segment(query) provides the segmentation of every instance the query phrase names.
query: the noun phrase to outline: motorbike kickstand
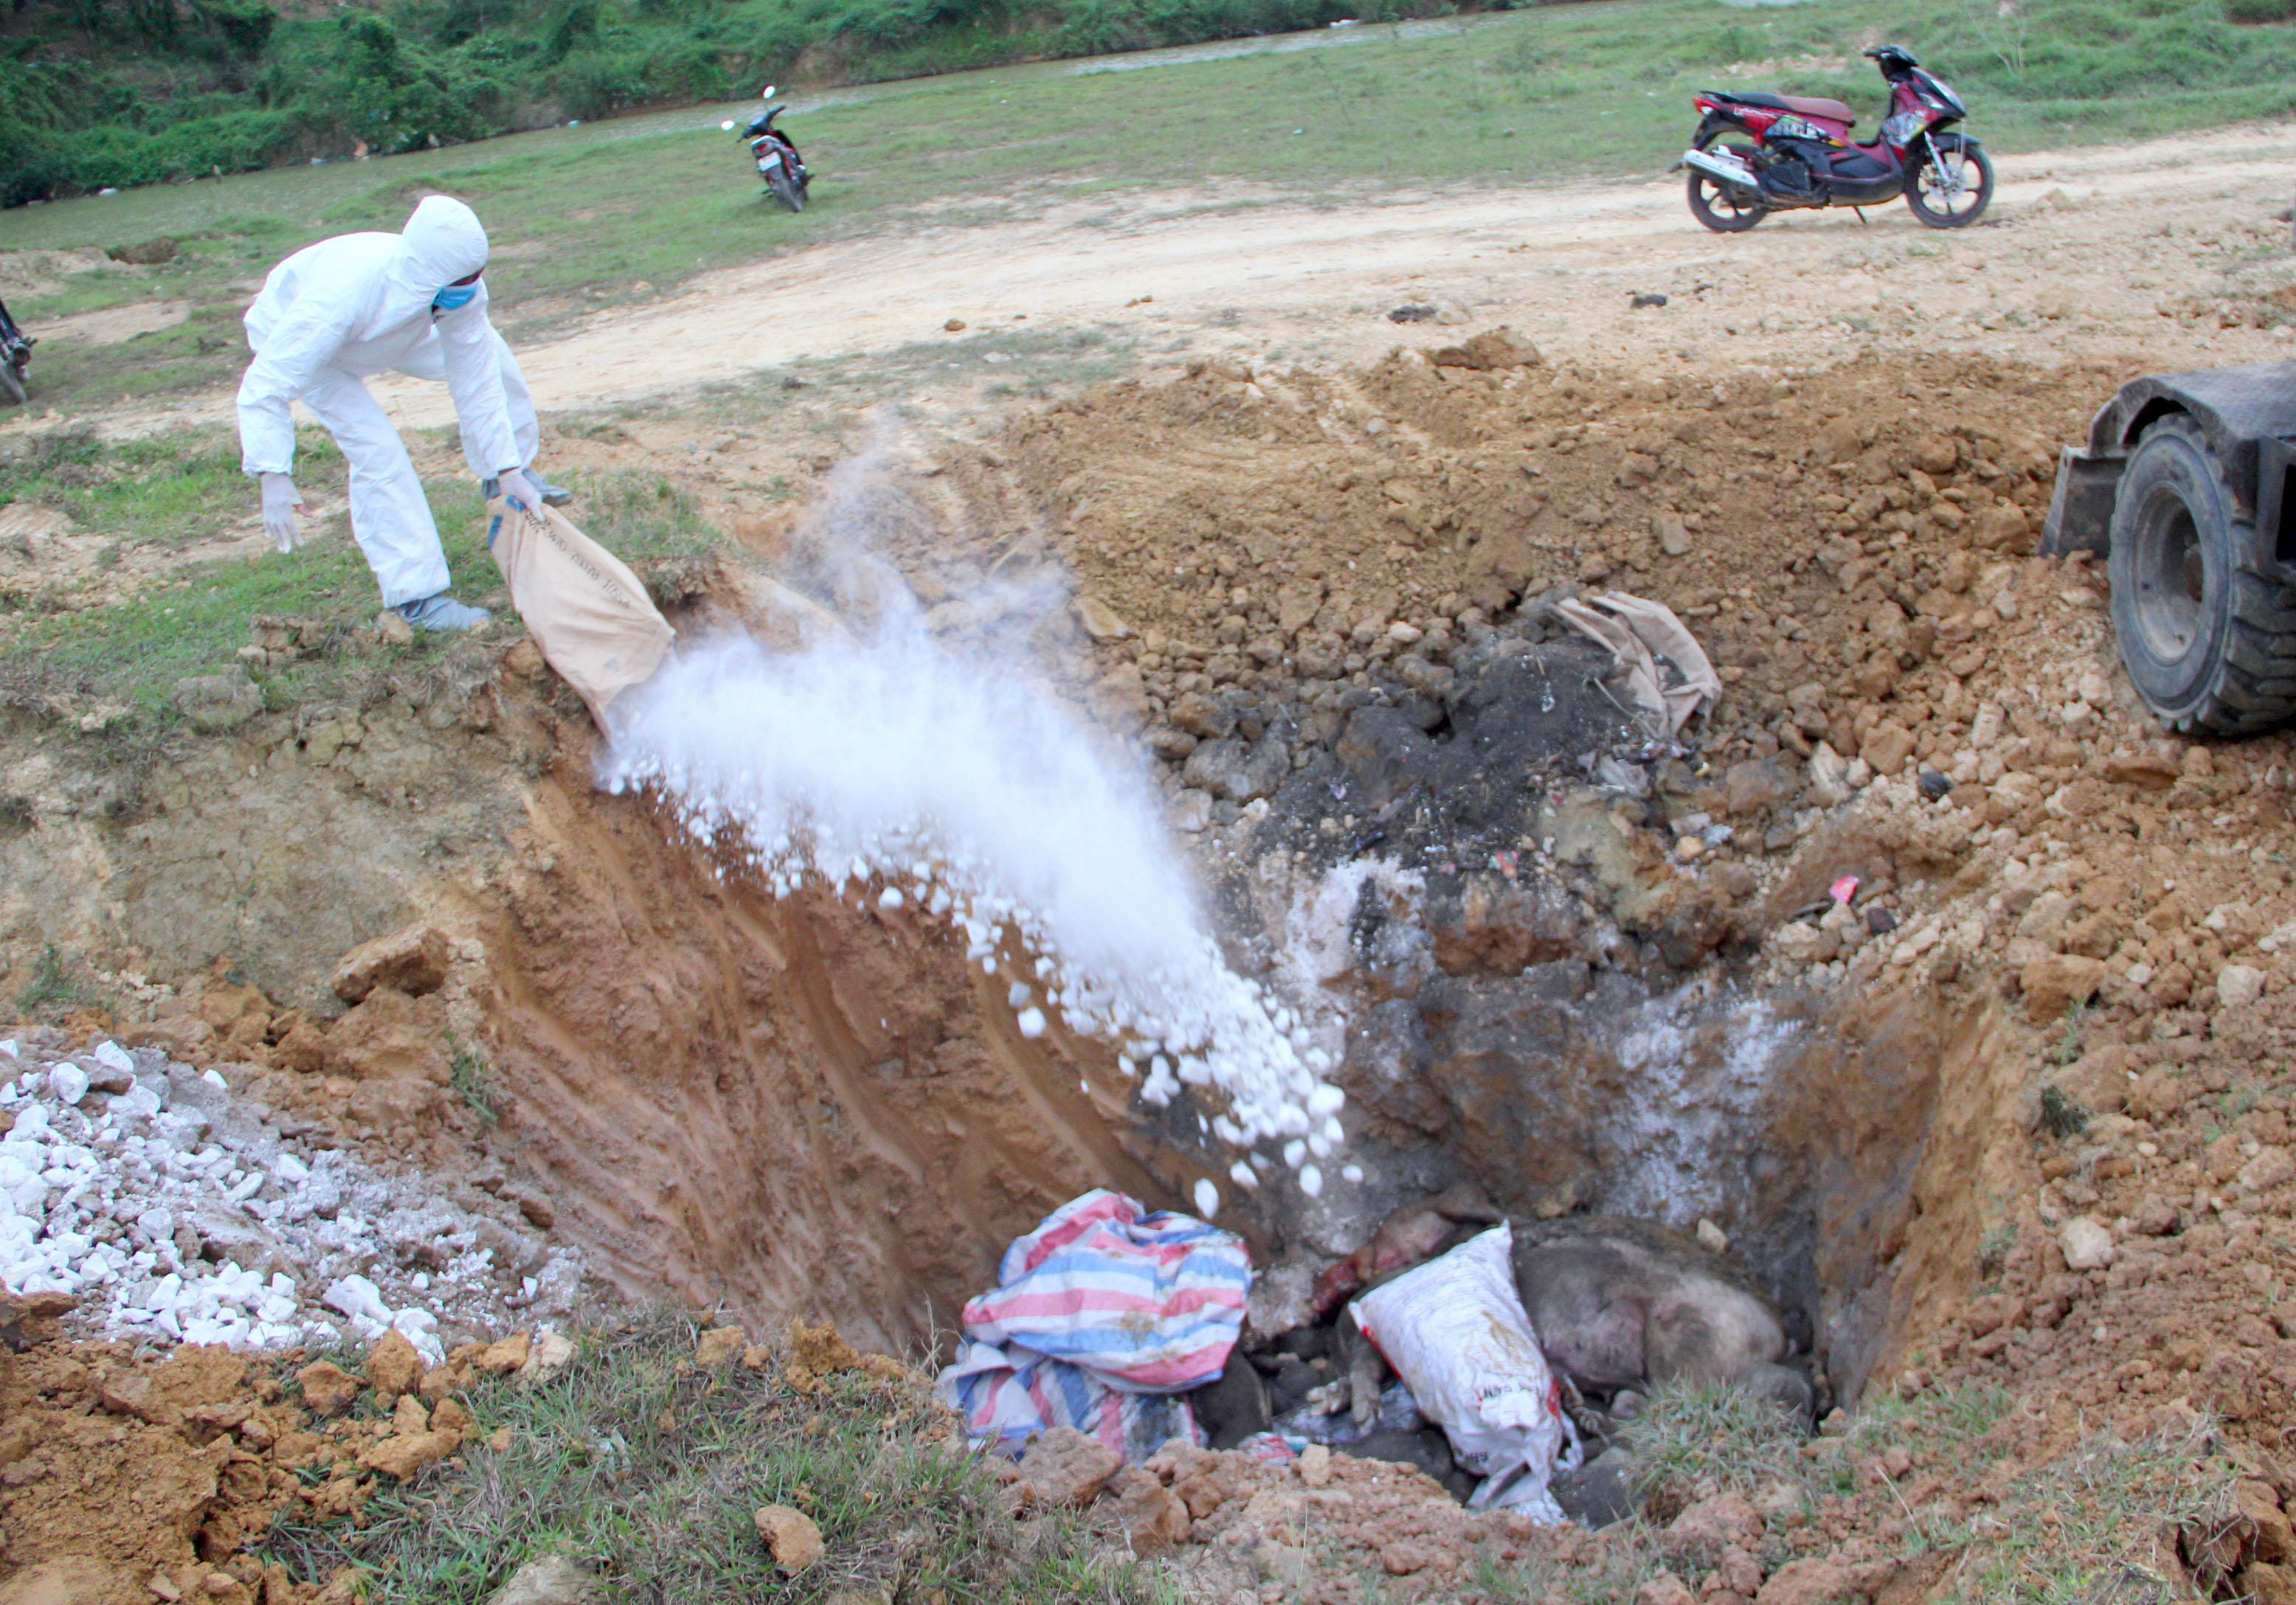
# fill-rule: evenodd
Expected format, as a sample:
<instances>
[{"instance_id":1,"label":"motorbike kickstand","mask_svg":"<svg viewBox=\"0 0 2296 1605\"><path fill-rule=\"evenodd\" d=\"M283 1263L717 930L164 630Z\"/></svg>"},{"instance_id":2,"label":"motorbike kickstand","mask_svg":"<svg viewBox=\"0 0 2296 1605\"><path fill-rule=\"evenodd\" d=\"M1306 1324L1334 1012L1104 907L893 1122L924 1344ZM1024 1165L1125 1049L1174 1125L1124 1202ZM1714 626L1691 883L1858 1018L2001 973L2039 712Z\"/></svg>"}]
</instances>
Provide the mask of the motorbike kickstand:
<instances>
[{"instance_id":1,"label":"motorbike kickstand","mask_svg":"<svg viewBox=\"0 0 2296 1605\"><path fill-rule=\"evenodd\" d=\"M1853 210L1858 217L1862 226L1870 226L1870 222L1867 218L1863 207L1853 207Z\"/></svg>"}]
</instances>

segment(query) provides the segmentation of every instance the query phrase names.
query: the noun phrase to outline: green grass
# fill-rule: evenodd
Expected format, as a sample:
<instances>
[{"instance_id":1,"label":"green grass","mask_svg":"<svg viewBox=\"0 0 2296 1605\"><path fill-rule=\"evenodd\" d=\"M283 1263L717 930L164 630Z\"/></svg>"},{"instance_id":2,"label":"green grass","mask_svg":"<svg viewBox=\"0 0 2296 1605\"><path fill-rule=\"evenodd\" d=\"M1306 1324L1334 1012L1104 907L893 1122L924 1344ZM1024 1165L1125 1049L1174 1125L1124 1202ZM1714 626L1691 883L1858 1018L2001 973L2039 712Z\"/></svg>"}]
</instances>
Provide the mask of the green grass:
<instances>
[{"instance_id":1,"label":"green grass","mask_svg":"<svg viewBox=\"0 0 2296 1605\"><path fill-rule=\"evenodd\" d=\"M693 493L658 473L622 471L602 474L572 476L570 487L578 493L578 512L584 531L627 561L697 555L718 543L718 534L701 519L698 501Z\"/></svg>"},{"instance_id":2,"label":"green grass","mask_svg":"<svg viewBox=\"0 0 2296 1605\"><path fill-rule=\"evenodd\" d=\"M372 575L340 516L307 522L307 542L293 553L189 562L102 606L78 607L70 594L37 598L0 626L0 686L11 691L123 701L144 719L168 717L176 680L227 669L261 615L323 619L348 626L371 622L381 604ZM101 450L90 463L81 436L35 438L0 482L7 495L63 506L78 531L109 536L119 541L180 546L216 536L223 518L244 510L254 492L237 470L236 454L207 432L149 438ZM477 487L457 479L431 486L430 498L459 594L503 602L499 577L485 551ZM307 430L299 448L298 471L308 490L324 483L340 498L341 458L323 434ZM276 707L340 667L339 657L320 653L266 676L266 692ZM419 658L443 651L435 638L422 638L405 651Z\"/></svg>"},{"instance_id":3,"label":"green grass","mask_svg":"<svg viewBox=\"0 0 2296 1605\"><path fill-rule=\"evenodd\" d=\"M1893 1392L1873 1390L1861 1402L1859 1411L1835 1450L1809 1462L1805 1473L1813 1493L1845 1494L1855 1490L1854 1462L1874 1458L1896 1446L1931 1463L1953 1463L1972 1479L1997 1461L2001 1451L1984 1440L2014 1404L2007 1391L1989 1384L1927 1389L1911 1397Z\"/></svg>"},{"instance_id":4,"label":"green grass","mask_svg":"<svg viewBox=\"0 0 2296 1605\"><path fill-rule=\"evenodd\" d=\"M265 550L252 558L193 561L135 584L102 606L83 606L70 591L38 595L0 616L0 693L125 703L132 716L104 733L109 743L139 741L154 725L172 725L176 681L229 669L261 617L318 621L326 646L257 676L275 709L340 690L348 677L404 665L439 669L520 627L486 545L483 511L475 486L458 477L434 480L428 490L457 595L507 615L475 643L423 635L408 647L381 647L368 629L381 608L374 580L341 515L307 521L305 544L291 555ZM140 545L177 551L210 537L252 507L254 490L239 471L236 446L215 431L188 431L101 446L85 431L58 430L31 437L0 458L0 504L20 498L62 509L75 534L109 537L108 555ZM699 554L718 542L691 492L657 473L576 476L585 530L634 565ZM297 475L306 492L341 504L346 468L324 432L306 428L299 439ZM109 584L103 572L81 584Z\"/></svg>"},{"instance_id":5,"label":"green grass","mask_svg":"<svg viewBox=\"0 0 2296 1605\"><path fill-rule=\"evenodd\" d=\"M1846 95L1871 117L1881 85L1855 53L1873 37L1904 38L1966 94L1978 134L2002 153L2097 139L2122 140L2296 111L2296 32L2230 27L2210 0L2030 0L2014 21L1999 20L1990 0L1866 0L1756 13L1703 0L1611 0L1492 16L1433 29L1350 29L1328 48L1268 50L1117 71L1035 65L924 80L800 111L788 124L821 174L812 208L795 217L761 201L740 146L704 108L369 160L140 190L0 215L0 249L106 247L169 234L183 246L176 261L152 268L93 268L11 307L29 324L142 296L183 296L193 304L187 323L111 348L53 341L35 356L34 377L43 402L63 408L227 381L243 359L234 320L263 271L291 248L342 230L398 226L416 196L435 187L469 198L488 219L500 253L488 282L503 322L516 333L824 237L954 223L1127 191L1220 201L1237 187L1313 198L1406 197L1431 184L1525 184L1661 171L1690 131L1688 96L1733 61L1848 56L1846 70L1778 71L1740 82Z\"/></svg>"},{"instance_id":6,"label":"green grass","mask_svg":"<svg viewBox=\"0 0 2296 1605\"><path fill-rule=\"evenodd\" d=\"M496 1092L491 1068L480 1052L450 1039L451 1085L457 1096L488 1126L498 1125L501 1116L495 1105Z\"/></svg>"},{"instance_id":7,"label":"green grass","mask_svg":"<svg viewBox=\"0 0 2296 1605\"><path fill-rule=\"evenodd\" d=\"M2163 1533L2206 1540L2227 1531L2235 1516L2231 1490L2240 1472L2218 1454L2213 1422L2199 1418L2128 1440L2103 1432L2086 1438L2070 1453L2015 1480L1997 1508L1970 1523L1967 1551L1945 1586L1930 1596L1945 1605L2081 1605L2107 1600L2124 1605L2169 1605L2192 1597L2155 1569L2153 1546ZM2202 1597L2214 1597L2222 1577L2202 1576Z\"/></svg>"},{"instance_id":8,"label":"green grass","mask_svg":"<svg viewBox=\"0 0 2296 1605\"><path fill-rule=\"evenodd\" d=\"M228 520L250 510L251 486L242 471L238 443L221 433L205 433L188 439L151 437L102 446L86 431L58 431L33 440L21 454L0 458L0 506L19 498L41 500L69 513L77 530L113 536L121 543L178 546L214 537ZM331 439L308 430L301 446L307 462L320 464L341 462Z\"/></svg>"},{"instance_id":9,"label":"green grass","mask_svg":"<svg viewBox=\"0 0 2296 1605\"><path fill-rule=\"evenodd\" d=\"M1669 1384L1654 1389L1639 1417L1628 1423L1622 1438L1634 1458L1639 1485L1646 1496L1668 1488L1683 1497L1700 1488L1751 1495L1780 1482L1802 1483L1805 1467L1800 1453L1803 1439L1796 1421L1734 1386Z\"/></svg>"},{"instance_id":10,"label":"green grass","mask_svg":"<svg viewBox=\"0 0 2296 1605\"><path fill-rule=\"evenodd\" d=\"M29 1018L59 1018L95 1001L95 995L71 974L70 966L55 944L48 943L34 963L31 979L14 999L17 1012Z\"/></svg>"},{"instance_id":11,"label":"green grass","mask_svg":"<svg viewBox=\"0 0 2296 1605\"><path fill-rule=\"evenodd\" d=\"M1753 1496L1782 1481L1800 1487L1808 1506L1830 1500L1865 1507L1858 1524L1869 1531L1892 1522L1899 1557L1947 1556L1947 1570L1925 1597L1953 1605L2079 1605L2111 1600L2128 1605L2168 1605L2179 1599L2151 1567L2160 1535L2183 1533L2196 1553L2230 1527L2236 1467L2223 1455L2213 1421L2198 1416L2130 1437L2092 1432L2062 1454L2006 1480L1994 1498L1964 1512L1959 1503L1908 1503L1914 1486L1941 1473L1957 1492L1993 1484L2009 1448L1995 1433L2016 1404L2001 1388L1971 1385L1903 1395L1869 1392L1844 1435L1805 1442L1777 1413L1730 1388L1660 1387L1625 1436L1648 1491L1677 1507L1694 1494L1728 1491ZM1903 1478L1889 1477L1881 1463L1891 1449L1903 1449L1912 1463ZM2223 1579L2202 1577L2205 1591Z\"/></svg>"},{"instance_id":12,"label":"green grass","mask_svg":"<svg viewBox=\"0 0 2296 1605\"><path fill-rule=\"evenodd\" d=\"M301 1577L321 1582L346 1563L367 1570L373 1600L413 1605L477 1605L528 1559L562 1552L601 1574L615 1600L680 1601L680 1605L894 1598L960 1605L1166 1605L1178 1597L1168 1577L1130 1561L1073 1518L1022 1526L1005 1514L996 1481L915 1378L898 1382L852 1371L821 1377L816 1391L795 1392L775 1367L696 1372L693 1323L660 1311L583 1340L578 1359L533 1388L490 1382L468 1400L484 1429L510 1428L509 1447L468 1446L464 1468L439 1467L371 1502L357 1524L275 1528L267 1551ZM819 1525L827 1549L821 1562L791 1580L779 1576L752 1521L758 1508L775 1503L801 1509Z\"/></svg>"},{"instance_id":13,"label":"green grass","mask_svg":"<svg viewBox=\"0 0 2296 1605\"><path fill-rule=\"evenodd\" d=\"M1447 0L387 0L277 15L259 0L196 0L187 22L176 4L143 0L65 0L18 20L0 53L24 64L0 76L0 201L203 176L348 151L360 141L380 152L411 151L564 118L599 119L640 107L734 97L801 69L816 81L849 82L1316 28L1346 16L1386 22L1458 10ZM2050 16L2035 7L2007 20L1973 10L1965 31L2012 76L2054 81L2075 55L2087 78L2073 97L2190 87L2224 67L2222 42L2147 26L2178 8L2082 0ZM2285 20L2285 0L2230 0L2231 19L2250 23ZM2226 0L2209 0L2198 15L2227 29Z\"/></svg>"}]
</instances>

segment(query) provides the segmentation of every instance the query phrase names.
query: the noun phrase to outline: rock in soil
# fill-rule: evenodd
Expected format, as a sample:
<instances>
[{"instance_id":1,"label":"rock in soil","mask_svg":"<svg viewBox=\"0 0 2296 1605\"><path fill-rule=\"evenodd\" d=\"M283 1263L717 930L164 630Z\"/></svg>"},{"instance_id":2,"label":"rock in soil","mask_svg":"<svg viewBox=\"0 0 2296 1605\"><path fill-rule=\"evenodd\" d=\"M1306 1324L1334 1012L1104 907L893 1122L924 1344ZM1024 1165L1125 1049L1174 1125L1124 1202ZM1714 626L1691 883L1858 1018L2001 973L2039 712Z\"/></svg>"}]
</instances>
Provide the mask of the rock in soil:
<instances>
[{"instance_id":1,"label":"rock in soil","mask_svg":"<svg viewBox=\"0 0 2296 1605\"><path fill-rule=\"evenodd\" d=\"M598 1605L604 1596L597 1580L570 1559L558 1554L530 1560L521 1566L507 1583L489 1599L487 1605Z\"/></svg>"},{"instance_id":2,"label":"rock in soil","mask_svg":"<svg viewBox=\"0 0 2296 1605\"><path fill-rule=\"evenodd\" d=\"M1020 1473L1030 1489L1035 1503L1046 1507L1079 1509L1090 1503L1122 1467L1122 1456L1095 1438L1070 1427L1056 1427L1033 1438L1020 1462Z\"/></svg>"},{"instance_id":3,"label":"rock in soil","mask_svg":"<svg viewBox=\"0 0 2296 1605\"><path fill-rule=\"evenodd\" d=\"M355 948L340 959L332 982L336 996L353 1005L363 1000L379 985L417 997L435 991L445 982L449 954L446 935L428 924L415 924Z\"/></svg>"}]
</instances>

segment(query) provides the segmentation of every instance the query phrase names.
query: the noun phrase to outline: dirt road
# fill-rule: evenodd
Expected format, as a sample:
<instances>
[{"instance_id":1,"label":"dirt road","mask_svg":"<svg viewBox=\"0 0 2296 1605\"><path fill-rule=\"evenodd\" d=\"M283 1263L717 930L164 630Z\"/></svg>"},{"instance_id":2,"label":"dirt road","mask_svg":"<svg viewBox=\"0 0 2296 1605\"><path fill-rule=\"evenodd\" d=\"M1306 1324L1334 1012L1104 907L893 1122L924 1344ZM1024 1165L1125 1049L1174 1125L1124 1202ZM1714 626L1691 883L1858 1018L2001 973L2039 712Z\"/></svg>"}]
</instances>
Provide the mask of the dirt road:
<instances>
[{"instance_id":1,"label":"dirt road","mask_svg":"<svg viewBox=\"0 0 2296 1605\"><path fill-rule=\"evenodd\" d=\"M2161 315L2225 293L2262 293L2291 276L2282 226L2296 131L2284 127L2005 159L1991 217L1965 234L1924 231L1905 209L1784 216L1742 237L1711 236L1689 219L1678 180L1459 193L1319 207L1247 195L1083 202L1022 222L850 241L701 278L660 304L597 317L569 337L521 353L546 408L628 402L808 359L888 352L997 329L1101 328L1156 352L1228 350L1284 360L1359 360L1391 345L1401 332L1381 315L1405 300L1434 304L1447 323L1508 322L1556 354L1632 361L1808 364L1864 340L2056 359L2139 352L2156 366L2259 359L2292 348L2256 329L2221 330L2221 318ZM447 422L444 390L407 383L390 397L412 422ZM1630 308L1636 291L1668 294L1666 307Z\"/></svg>"}]
</instances>

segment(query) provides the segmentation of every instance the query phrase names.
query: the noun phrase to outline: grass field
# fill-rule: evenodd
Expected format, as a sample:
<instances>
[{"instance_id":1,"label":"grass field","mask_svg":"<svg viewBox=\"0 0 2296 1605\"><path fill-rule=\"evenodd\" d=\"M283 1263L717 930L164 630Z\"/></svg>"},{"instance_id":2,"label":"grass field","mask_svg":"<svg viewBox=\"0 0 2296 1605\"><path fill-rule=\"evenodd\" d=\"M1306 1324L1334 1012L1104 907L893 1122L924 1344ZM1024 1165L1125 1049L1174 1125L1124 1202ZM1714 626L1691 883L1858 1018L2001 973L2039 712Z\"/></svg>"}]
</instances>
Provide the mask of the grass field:
<instances>
[{"instance_id":1,"label":"grass field","mask_svg":"<svg viewBox=\"0 0 2296 1605\"><path fill-rule=\"evenodd\" d=\"M340 512L309 521L305 545L291 557L187 561L99 605L88 606L67 586L0 608L0 696L111 707L119 733L131 736L172 724L176 682L229 666L258 616L324 622L327 644L261 679L271 705L283 708L375 671L390 651L428 660L446 653L455 643L426 635L409 648L379 651L361 627L376 616L375 584ZM67 510L77 533L106 538L111 554L144 545L173 550L209 538L250 510L250 493L228 433L210 429L138 439L104 449L83 435L38 436L14 450L0 445L0 501L18 497ZM570 475L583 499L585 528L634 563L694 555L716 542L690 494L655 474ZM484 544L485 518L475 486L452 478L427 487L457 596L503 613L510 628L509 598ZM301 430L297 454L307 483L333 482L343 472L340 454L321 430ZM101 570L82 585L105 585Z\"/></svg>"},{"instance_id":2,"label":"grass field","mask_svg":"<svg viewBox=\"0 0 2296 1605\"><path fill-rule=\"evenodd\" d=\"M37 368L43 399L64 410L127 397L161 397L225 381L242 360L236 320L262 271L292 248L334 232L397 225L416 196L438 187L478 205L498 242L491 292L512 335L829 235L1000 216L1080 195L1131 190L1249 192L1314 198L1406 195L1427 185L1512 185L1660 171L1688 133L1688 95L1734 63L1766 64L1736 78L1880 105L1880 83L1856 51L1882 37L1906 41L1962 88L1974 108L1972 128L1999 152L2155 134L2296 111L2296 29L2228 27L2212 7L2142 0L2035 0L2005 22L1991 0L1851 0L1823 7L1747 11L1708 0L1606 0L1457 21L1350 29L1326 49L1296 39L1178 53L1153 65L1124 60L994 70L829 97L788 123L822 176L801 217L761 204L742 150L709 108L381 159L144 189L0 214L0 250L111 247L171 235L182 253L160 268L109 266L69 274L11 304L27 324L152 296L188 299L185 322L116 346L44 346Z\"/></svg>"}]
</instances>

